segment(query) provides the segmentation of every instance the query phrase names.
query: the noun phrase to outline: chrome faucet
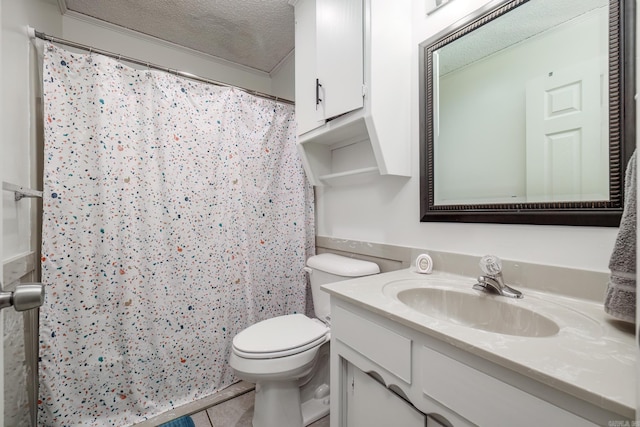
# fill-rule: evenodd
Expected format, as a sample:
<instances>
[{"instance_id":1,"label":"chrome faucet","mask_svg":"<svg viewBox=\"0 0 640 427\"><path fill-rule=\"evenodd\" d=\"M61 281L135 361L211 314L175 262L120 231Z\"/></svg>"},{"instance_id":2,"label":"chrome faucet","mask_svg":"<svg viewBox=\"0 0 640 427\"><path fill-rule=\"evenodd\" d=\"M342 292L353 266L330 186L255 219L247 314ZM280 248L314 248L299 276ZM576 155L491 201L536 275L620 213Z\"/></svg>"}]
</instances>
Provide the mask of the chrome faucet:
<instances>
[{"instance_id":1,"label":"chrome faucet","mask_svg":"<svg viewBox=\"0 0 640 427\"><path fill-rule=\"evenodd\" d=\"M473 289L485 292L489 292L496 293L503 296L514 298L522 298L523 294L519 291L512 288L505 284L503 278L501 261L498 257L491 255L486 255L481 259L479 264L485 275L479 276L478 279L478 283L473 285Z\"/></svg>"}]
</instances>

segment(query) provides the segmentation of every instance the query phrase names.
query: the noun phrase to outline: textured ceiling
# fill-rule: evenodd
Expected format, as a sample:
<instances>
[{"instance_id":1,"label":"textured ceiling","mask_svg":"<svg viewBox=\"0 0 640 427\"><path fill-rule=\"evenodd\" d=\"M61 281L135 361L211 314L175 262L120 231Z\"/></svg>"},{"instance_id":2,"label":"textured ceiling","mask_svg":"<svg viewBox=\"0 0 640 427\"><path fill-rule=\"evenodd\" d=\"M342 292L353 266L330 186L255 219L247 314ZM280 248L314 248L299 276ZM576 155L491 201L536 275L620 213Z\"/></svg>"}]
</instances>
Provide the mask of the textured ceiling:
<instances>
[{"instance_id":1,"label":"textured ceiling","mask_svg":"<svg viewBox=\"0 0 640 427\"><path fill-rule=\"evenodd\" d=\"M525 3L514 10L485 25L480 27L454 42L440 49L440 63L439 74L444 75L523 41L529 38L597 9L607 10L608 0L538 0Z\"/></svg>"},{"instance_id":2,"label":"textured ceiling","mask_svg":"<svg viewBox=\"0 0 640 427\"><path fill-rule=\"evenodd\" d=\"M62 0L68 10L95 18L236 63L269 73L294 49L294 20L293 7L284 0Z\"/></svg>"}]
</instances>

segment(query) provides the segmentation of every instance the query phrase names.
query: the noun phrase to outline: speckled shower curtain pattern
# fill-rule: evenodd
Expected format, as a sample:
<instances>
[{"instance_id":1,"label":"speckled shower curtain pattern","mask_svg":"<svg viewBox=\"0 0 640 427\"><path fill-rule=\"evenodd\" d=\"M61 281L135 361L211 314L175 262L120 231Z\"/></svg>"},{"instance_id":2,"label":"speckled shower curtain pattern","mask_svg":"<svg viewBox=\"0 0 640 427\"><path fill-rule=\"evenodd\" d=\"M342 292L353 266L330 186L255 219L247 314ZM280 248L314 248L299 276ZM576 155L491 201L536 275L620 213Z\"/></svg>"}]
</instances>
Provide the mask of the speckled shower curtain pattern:
<instances>
[{"instance_id":1,"label":"speckled shower curtain pattern","mask_svg":"<svg viewBox=\"0 0 640 427\"><path fill-rule=\"evenodd\" d=\"M77 54L47 44L43 62L45 137L43 244L43 282L47 284L47 299L41 311L40 339L41 345L39 420L44 426L126 426L207 395L234 382L228 359L233 335L251 323L277 315L305 311L306 293L305 258L314 251L313 190L306 180L295 146L293 107L256 97L237 90L198 83L161 72L133 69L101 55Z\"/></svg>"}]
</instances>

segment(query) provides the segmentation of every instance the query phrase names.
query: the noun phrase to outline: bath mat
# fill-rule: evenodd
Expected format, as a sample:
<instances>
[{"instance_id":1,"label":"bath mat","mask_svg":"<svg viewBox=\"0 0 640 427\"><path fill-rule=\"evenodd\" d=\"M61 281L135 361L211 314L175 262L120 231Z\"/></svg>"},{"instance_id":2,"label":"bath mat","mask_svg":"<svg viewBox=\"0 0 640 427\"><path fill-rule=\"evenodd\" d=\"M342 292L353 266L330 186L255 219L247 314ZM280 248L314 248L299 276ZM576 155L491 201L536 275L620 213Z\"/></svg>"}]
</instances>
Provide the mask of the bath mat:
<instances>
[{"instance_id":1,"label":"bath mat","mask_svg":"<svg viewBox=\"0 0 640 427\"><path fill-rule=\"evenodd\" d=\"M191 417L187 416L183 416L183 417L178 418L169 422L162 424L158 427L195 427L195 425Z\"/></svg>"}]
</instances>

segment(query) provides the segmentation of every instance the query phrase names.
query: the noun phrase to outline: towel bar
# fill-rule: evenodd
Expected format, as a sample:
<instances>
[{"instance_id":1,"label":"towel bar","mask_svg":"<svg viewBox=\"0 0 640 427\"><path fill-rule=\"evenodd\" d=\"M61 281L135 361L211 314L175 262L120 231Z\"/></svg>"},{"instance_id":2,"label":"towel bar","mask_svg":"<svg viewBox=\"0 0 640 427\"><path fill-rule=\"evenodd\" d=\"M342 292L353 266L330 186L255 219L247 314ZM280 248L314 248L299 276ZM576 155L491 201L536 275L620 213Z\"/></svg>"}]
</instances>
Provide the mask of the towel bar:
<instances>
[{"instance_id":1,"label":"towel bar","mask_svg":"<svg viewBox=\"0 0 640 427\"><path fill-rule=\"evenodd\" d=\"M3 181L2 185L2 189L6 191L10 191L15 193L15 201L19 201L23 198L37 198L35 197L42 198L42 191L34 190L26 188L13 184L8 183Z\"/></svg>"}]
</instances>

